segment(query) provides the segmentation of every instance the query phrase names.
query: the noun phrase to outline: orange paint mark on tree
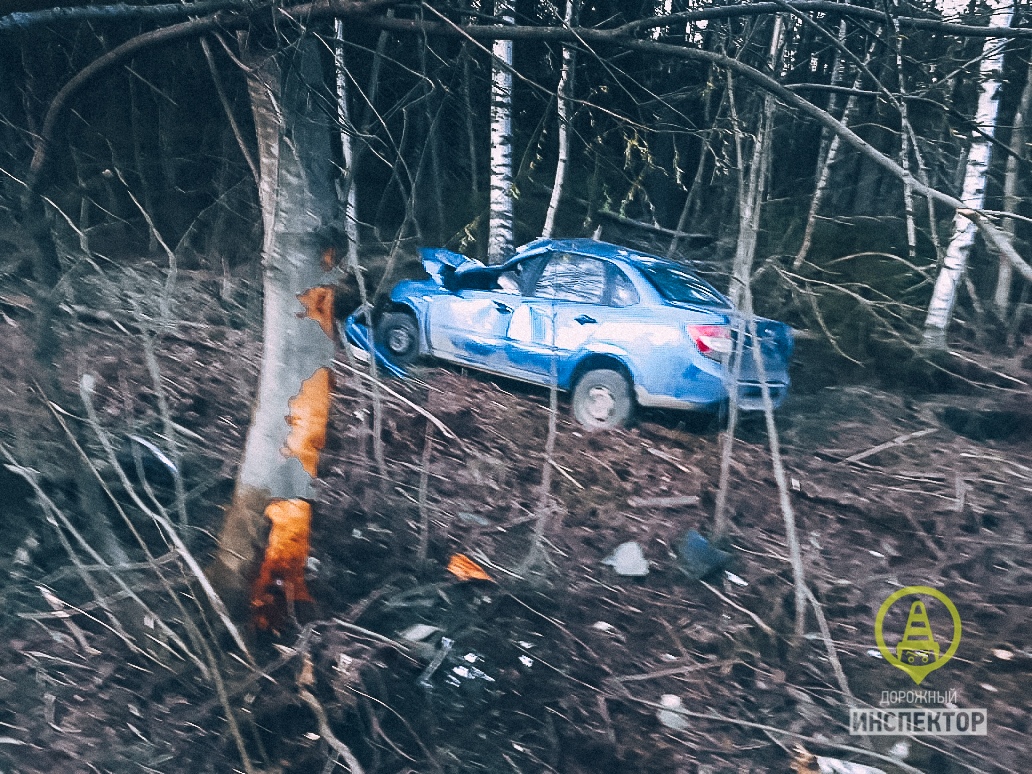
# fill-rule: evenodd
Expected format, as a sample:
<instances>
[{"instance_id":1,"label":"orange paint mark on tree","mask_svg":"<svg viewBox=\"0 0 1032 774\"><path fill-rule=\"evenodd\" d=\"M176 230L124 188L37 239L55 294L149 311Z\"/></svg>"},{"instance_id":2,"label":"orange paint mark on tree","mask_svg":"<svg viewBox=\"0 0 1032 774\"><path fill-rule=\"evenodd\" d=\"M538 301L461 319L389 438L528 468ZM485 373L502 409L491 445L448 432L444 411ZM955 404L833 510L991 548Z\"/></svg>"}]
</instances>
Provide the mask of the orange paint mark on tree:
<instances>
[{"instance_id":1,"label":"orange paint mark on tree","mask_svg":"<svg viewBox=\"0 0 1032 774\"><path fill-rule=\"evenodd\" d=\"M309 289L297 297L305 309L305 313L299 316L307 317L316 321L331 340L336 340L335 324L333 315L334 297L333 288L328 286L317 286Z\"/></svg>"},{"instance_id":2,"label":"orange paint mark on tree","mask_svg":"<svg viewBox=\"0 0 1032 774\"><path fill-rule=\"evenodd\" d=\"M336 266L336 248L331 246L324 249L322 253L322 257L321 264L324 271L330 271Z\"/></svg>"},{"instance_id":3,"label":"orange paint mark on tree","mask_svg":"<svg viewBox=\"0 0 1032 774\"><path fill-rule=\"evenodd\" d=\"M310 378L302 382L301 389L288 403L289 413L285 419L291 428L282 451L283 455L296 457L311 477L316 478L319 454L325 446L332 385L332 376L329 368L321 367Z\"/></svg>"},{"instance_id":4,"label":"orange paint mark on tree","mask_svg":"<svg viewBox=\"0 0 1032 774\"><path fill-rule=\"evenodd\" d=\"M290 613L293 602L312 602L304 580L304 572L310 547L311 504L301 498L272 501L264 511L271 524L265 555L251 594L252 622L257 629L279 631Z\"/></svg>"}]
</instances>

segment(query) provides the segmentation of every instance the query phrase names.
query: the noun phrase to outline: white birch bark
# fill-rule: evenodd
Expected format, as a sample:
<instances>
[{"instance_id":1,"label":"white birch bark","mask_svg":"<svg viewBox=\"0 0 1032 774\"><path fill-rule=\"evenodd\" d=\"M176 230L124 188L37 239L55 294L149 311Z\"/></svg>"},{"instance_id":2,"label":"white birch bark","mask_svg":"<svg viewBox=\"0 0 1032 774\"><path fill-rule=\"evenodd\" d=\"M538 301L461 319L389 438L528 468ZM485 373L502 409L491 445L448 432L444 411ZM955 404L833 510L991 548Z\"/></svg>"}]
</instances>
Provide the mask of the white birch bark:
<instances>
[{"instance_id":1,"label":"white birch bark","mask_svg":"<svg viewBox=\"0 0 1032 774\"><path fill-rule=\"evenodd\" d=\"M791 267L795 271L800 268L810 247L818 213L830 175L830 169L836 157L840 139L838 135L831 134L823 128L817 163L817 179L806 222L800 247ZM831 77L831 86L837 86L841 83L843 68L843 60L842 51L837 51ZM850 116L850 109L856 102L855 96L850 94L841 121L848 123ZM840 23L837 37L840 45L844 46L847 28L844 18ZM833 91L829 99L828 113L834 115L838 95ZM860 84L860 73L858 72L854 85L854 90L858 89Z\"/></svg>"},{"instance_id":2,"label":"white birch bark","mask_svg":"<svg viewBox=\"0 0 1032 774\"><path fill-rule=\"evenodd\" d=\"M1032 63L1030 63L1019 105L1014 118L1010 146L1021 158L1025 158L1026 126L1027 118L1032 107ZM1006 256L1001 255L996 287L994 295L994 303L998 316L1002 319L1006 319L1010 300L1010 295L1013 278L1013 266ZM1006 164L1003 209L1009 213L1016 213L1019 201L1017 190L1018 182L1019 158L1009 154ZM1014 219L1009 218L1004 225L1013 242L1014 230Z\"/></svg>"},{"instance_id":3,"label":"white birch bark","mask_svg":"<svg viewBox=\"0 0 1032 774\"><path fill-rule=\"evenodd\" d=\"M491 144L490 161L488 259L490 263L499 263L511 256L514 250L513 220L512 123L512 78L513 44L511 40L496 40L492 46L492 74L490 140ZM509 0L498 0L495 13L506 23L513 23L513 11Z\"/></svg>"},{"instance_id":4,"label":"white birch bark","mask_svg":"<svg viewBox=\"0 0 1032 774\"><path fill-rule=\"evenodd\" d=\"M358 248L357 199L354 169L353 171L354 157L351 135L352 125L348 106L346 65L344 57L344 43L343 20L338 18L334 20L334 56L337 98L337 112L345 174L345 189L343 220L348 244L347 251L348 265L353 268L358 265Z\"/></svg>"},{"instance_id":5,"label":"white birch bark","mask_svg":"<svg viewBox=\"0 0 1032 774\"><path fill-rule=\"evenodd\" d=\"M320 232L336 220L337 198L333 186L330 121L309 91L323 77L319 49L313 37L303 37L289 60L268 52L251 55L243 45L260 158L260 201L264 231L263 256L264 291L262 364L259 382L232 505L227 510L210 576L236 618L253 608L253 584L263 560L274 506L309 503L313 498L318 453L324 440L335 345L332 324L332 288L325 286L330 266L324 265ZM306 593L300 584L293 592L298 600Z\"/></svg>"},{"instance_id":6,"label":"white birch bark","mask_svg":"<svg viewBox=\"0 0 1032 774\"><path fill-rule=\"evenodd\" d=\"M958 210L955 215L952 234L941 269L935 284L924 325L924 342L927 347L942 349L946 348L946 331L955 306L958 285L965 271L977 228L975 222ZM1002 72L1004 46L999 42L987 40L986 47L994 47L982 60L980 67L981 86L975 120L976 125L991 136L995 129ZM980 135L973 135L968 155L960 199L966 210L979 210L983 207L990 152L990 139ZM989 0L992 11L989 26L1009 26L1013 12L1013 0Z\"/></svg>"},{"instance_id":7,"label":"white birch bark","mask_svg":"<svg viewBox=\"0 0 1032 774\"><path fill-rule=\"evenodd\" d=\"M732 270L731 286L729 290L729 298L737 305L741 302L745 288L749 287L757 240L763 199L765 195L771 152L771 129L776 107L776 100L772 94L765 94L754 141L747 183L740 186L739 199L739 230ZM768 57L768 63L772 71L777 70L784 33L784 21L780 15L775 15ZM736 120L736 144L738 148L738 162L740 166L744 163L740 134ZM729 98L733 104L734 96L730 94Z\"/></svg>"},{"instance_id":8,"label":"white birch bark","mask_svg":"<svg viewBox=\"0 0 1032 774\"><path fill-rule=\"evenodd\" d=\"M557 93L558 145L558 158L555 179L541 236L549 237L553 235L555 219L566 178L569 160L569 148L571 131L570 120L570 100L574 86L576 55L572 47L564 46L562 50L562 64ZM575 17L575 5L578 0L568 0L563 25L568 29L573 26Z\"/></svg>"}]
</instances>

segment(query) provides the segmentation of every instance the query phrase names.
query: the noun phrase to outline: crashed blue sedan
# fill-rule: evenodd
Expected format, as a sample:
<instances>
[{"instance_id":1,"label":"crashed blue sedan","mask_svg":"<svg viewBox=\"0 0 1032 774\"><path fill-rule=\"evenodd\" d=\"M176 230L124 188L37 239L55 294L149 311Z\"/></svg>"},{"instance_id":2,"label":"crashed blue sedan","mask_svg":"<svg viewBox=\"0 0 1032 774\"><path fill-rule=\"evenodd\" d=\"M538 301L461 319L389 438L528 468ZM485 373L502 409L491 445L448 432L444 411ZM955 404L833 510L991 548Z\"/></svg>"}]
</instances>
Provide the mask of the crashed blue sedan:
<instances>
[{"instance_id":1,"label":"crashed blue sedan","mask_svg":"<svg viewBox=\"0 0 1032 774\"><path fill-rule=\"evenodd\" d=\"M389 303L374 324L377 348L394 366L405 366L423 355L532 383L571 392L574 417L589 430L624 425L636 406L688 409L716 408L734 394L742 410L762 410L761 372L775 408L784 400L789 386L788 368L793 342L789 326L757 317L753 331L727 298L681 264L601 241L539 239L525 246L503 265L491 266L443 249L423 249L421 257L430 279L402 281L391 290ZM753 351L757 345L762 356L762 372Z\"/></svg>"}]
</instances>

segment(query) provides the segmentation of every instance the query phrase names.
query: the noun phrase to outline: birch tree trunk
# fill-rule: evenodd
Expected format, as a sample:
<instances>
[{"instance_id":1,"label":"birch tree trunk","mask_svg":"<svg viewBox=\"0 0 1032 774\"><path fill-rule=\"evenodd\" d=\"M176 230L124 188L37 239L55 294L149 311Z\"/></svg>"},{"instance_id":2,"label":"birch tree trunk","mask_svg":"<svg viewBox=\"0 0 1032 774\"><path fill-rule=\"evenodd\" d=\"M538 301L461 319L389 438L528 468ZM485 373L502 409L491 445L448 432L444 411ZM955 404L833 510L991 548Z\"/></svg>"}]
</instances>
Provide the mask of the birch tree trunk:
<instances>
[{"instance_id":1,"label":"birch tree trunk","mask_svg":"<svg viewBox=\"0 0 1032 774\"><path fill-rule=\"evenodd\" d=\"M492 46L492 77L490 139L491 143L490 162L488 254L489 263L500 263L512 255L514 250L513 221L512 126L512 80L513 44L511 40L496 40ZM513 24L513 11L510 0L497 0L496 13L506 24Z\"/></svg>"},{"instance_id":2,"label":"birch tree trunk","mask_svg":"<svg viewBox=\"0 0 1032 774\"><path fill-rule=\"evenodd\" d=\"M731 286L729 290L729 297L736 305L741 302L745 288L749 286L758 235L762 205L765 194L771 154L771 140L773 120L776 109L776 101L772 94L765 94L755 136L747 180L740 175L739 208L739 230L732 270ZM780 15L775 15L767 63L772 70L777 70L784 31L784 21ZM740 166L744 163L740 131L736 120L735 140L738 151L738 162ZM732 93L729 97L733 109L734 97Z\"/></svg>"},{"instance_id":3,"label":"birch tree trunk","mask_svg":"<svg viewBox=\"0 0 1032 774\"><path fill-rule=\"evenodd\" d=\"M576 56L575 49L565 45L562 49L562 65L557 94L558 144L558 158L555 179L542 232L542 236L551 238L553 234L556 214L566 179L569 160L569 149L571 132L570 119L570 101L574 86ZM569 30L576 22L576 4L579 0L568 0L563 25Z\"/></svg>"},{"instance_id":4,"label":"birch tree trunk","mask_svg":"<svg viewBox=\"0 0 1032 774\"><path fill-rule=\"evenodd\" d=\"M1027 156L1025 148L1026 136L1026 121L1032 106L1032 63L1030 63L1018 108L1014 118L1010 146L1018 156L1009 155L1006 164L1003 209L1009 213L1016 213L1019 201L1018 187L1019 156L1022 160ZM1006 320L1010 301L1011 286L1013 281L1013 266L1006 256L1001 255L996 287L994 295L994 304L997 314L1001 320ZM1004 225L1013 242L1014 230L1014 218L1009 218Z\"/></svg>"},{"instance_id":5,"label":"birch tree trunk","mask_svg":"<svg viewBox=\"0 0 1032 774\"><path fill-rule=\"evenodd\" d=\"M1002 43L987 41L986 47L996 46L984 56L980 65L981 86L975 119L975 124L990 136L973 134L960 199L966 210L980 210L984 204L984 197L990 154L990 139L995 130L998 107L998 94L1001 84L1004 48ZM924 326L924 346L936 349L946 349L946 331L955 306L958 285L965 271L977 228L976 223L958 210L954 217L953 229L942 267L935 283ZM989 26L1009 26L1013 13L1013 0L991 0L992 13Z\"/></svg>"},{"instance_id":6,"label":"birch tree trunk","mask_svg":"<svg viewBox=\"0 0 1032 774\"><path fill-rule=\"evenodd\" d=\"M319 50L314 37L302 36L296 47L282 46L283 54L260 50L252 40L242 42L260 154L261 185L259 191L263 222L264 314L261 374L233 501L226 514L211 577L236 618L248 617L255 628L278 630L297 602L311 601L302 577L308 551L313 488L320 452L324 445L330 399L335 336L332 312L332 288L324 284L332 265L323 254L319 230L334 223L337 207L332 179L331 120L310 90L324 81Z\"/></svg>"},{"instance_id":7,"label":"birch tree trunk","mask_svg":"<svg viewBox=\"0 0 1032 774\"><path fill-rule=\"evenodd\" d=\"M358 250L357 199L354 168L354 155L352 143L352 134L353 130L348 103L347 75L344 54L344 33L343 20L338 18L334 20L334 58L337 101L337 113L345 175L344 180L345 189L343 198L344 210L342 214L347 242L347 258L349 267L353 269L358 266Z\"/></svg>"}]
</instances>

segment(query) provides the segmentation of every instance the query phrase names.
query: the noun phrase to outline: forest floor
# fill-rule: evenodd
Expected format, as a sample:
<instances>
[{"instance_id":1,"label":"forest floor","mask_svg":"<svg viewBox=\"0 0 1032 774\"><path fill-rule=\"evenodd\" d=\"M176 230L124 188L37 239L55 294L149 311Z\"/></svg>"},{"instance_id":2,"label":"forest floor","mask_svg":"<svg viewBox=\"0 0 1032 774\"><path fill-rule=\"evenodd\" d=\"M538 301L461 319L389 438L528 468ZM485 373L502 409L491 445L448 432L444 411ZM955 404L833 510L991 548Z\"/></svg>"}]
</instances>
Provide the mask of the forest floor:
<instances>
[{"instance_id":1,"label":"forest floor","mask_svg":"<svg viewBox=\"0 0 1032 774\"><path fill-rule=\"evenodd\" d=\"M630 429L591 434L576 426L562 397L548 496L543 495L549 392L429 363L372 393L343 356L313 526L310 590L317 602L275 638L252 644L260 673L245 665L225 639L214 646L177 556L114 481L109 463L96 465L154 558L136 547L110 503L102 507L125 556L91 557L78 541L106 530L68 481L47 489L77 453L54 420L65 420L103 458L79 395L81 375L90 373L96 421L117 442L130 434L159 438L161 401L178 427L189 509L181 533L200 563L208 562L246 430L258 356L253 297L239 306L220 302L218 278L184 273L176 299L176 322L155 340L161 390L155 390L138 327L149 313L81 285L64 325L63 387L76 399L52 414L27 384L30 318L11 294L3 297L0 354L0 440L20 464L32 464L52 502L46 511L10 468L0 483L5 534L0 553L0 772L243 772L239 747L246 749L252 772L345 772L303 691L322 707L329 730L354 753L365 772L515 772L702 774L822 770L800 750L893 772L1029 772L1032 662L1032 402L1027 384L1004 389L970 385L937 394L833 378L822 348L804 341L796 354L795 389L776 419L808 585L828 622L826 634L808 604L803 639L794 639L794 591L784 522L763 419L745 419L735 442L731 467L729 569L699 582L681 571L676 549L689 529L711 534L723 435L715 419L673 413L644 413ZM849 707L878 707L883 694L919 688L878 653L874 616L890 593L911 584L938 588L956 604L963 627L957 654L919 686L959 707L988 710L986 736L850 736ZM639 542L651 567L645 577L621 577L602 560L627 540ZM1023 383L1031 379L1028 346L982 363ZM456 552L478 562L494 580L461 581L445 569ZM532 573L521 570L543 514L545 562ZM931 629L944 651L950 642L949 621L930 605ZM664 725L657 714L663 696L678 696L685 713ZM373 443L372 416L380 402L382 465ZM240 743L226 719L225 706L233 707ZM454 645L435 671L443 637ZM836 676L829 641L848 687ZM849 460L901 436L901 442Z\"/></svg>"}]
</instances>

